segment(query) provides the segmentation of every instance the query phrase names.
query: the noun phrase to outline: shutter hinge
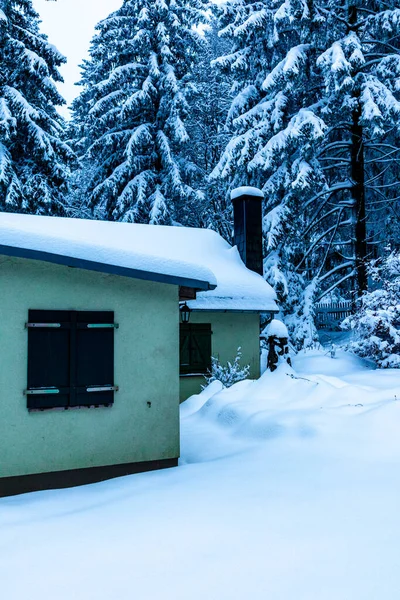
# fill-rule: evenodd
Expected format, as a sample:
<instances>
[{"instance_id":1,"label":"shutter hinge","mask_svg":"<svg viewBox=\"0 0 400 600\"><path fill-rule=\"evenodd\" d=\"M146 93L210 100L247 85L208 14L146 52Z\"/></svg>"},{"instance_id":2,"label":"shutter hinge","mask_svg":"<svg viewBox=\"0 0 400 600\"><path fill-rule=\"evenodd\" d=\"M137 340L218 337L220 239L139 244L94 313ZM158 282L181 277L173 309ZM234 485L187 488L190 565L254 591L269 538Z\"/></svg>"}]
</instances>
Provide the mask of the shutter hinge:
<instances>
[{"instance_id":1,"label":"shutter hinge","mask_svg":"<svg viewBox=\"0 0 400 600\"><path fill-rule=\"evenodd\" d=\"M95 386L91 387L87 387L86 390L88 392L98 392L111 391L115 391L115 392L119 391L119 386Z\"/></svg>"},{"instance_id":2,"label":"shutter hinge","mask_svg":"<svg viewBox=\"0 0 400 600\"><path fill-rule=\"evenodd\" d=\"M59 328L61 327L61 323L35 323L27 322L25 325L26 328Z\"/></svg>"},{"instance_id":3,"label":"shutter hinge","mask_svg":"<svg viewBox=\"0 0 400 600\"><path fill-rule=\"evenodd\" d=\"M36 389L28 389L24 391L25 396L26 395L36 395L55 394L59 394L60 390L57 388L38 388Z\"/></svg>"},{"instance_id":4,"label":"shutter hinge","mask_svg":"<svg viewBox=\"0 0 400 600\"><path fill-rule=\"evenodd\" d=\"M90 329L97 329L112 328L117 329L119 328L119 324L113 323L108 323L110 324L103 323L95 324L90 323L85 326Z\"/></svg>"}]
</instances>

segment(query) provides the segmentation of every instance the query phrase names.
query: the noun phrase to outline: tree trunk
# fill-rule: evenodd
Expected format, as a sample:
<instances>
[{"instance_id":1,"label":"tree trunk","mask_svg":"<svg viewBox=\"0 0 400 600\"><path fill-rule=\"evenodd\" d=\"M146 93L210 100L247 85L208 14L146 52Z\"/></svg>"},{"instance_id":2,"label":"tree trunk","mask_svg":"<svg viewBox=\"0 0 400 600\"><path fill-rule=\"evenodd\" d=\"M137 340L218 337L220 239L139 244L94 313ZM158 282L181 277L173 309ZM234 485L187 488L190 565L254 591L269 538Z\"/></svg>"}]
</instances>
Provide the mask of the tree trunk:
<instances>
[{"instance_id":1,"label":"tree trunk","mask_svg":"<svg viewBox=\"0 0 400 600\"><path fill-rule=\"evenodd\" d=\"M351 178L354 184L352 192L354 203L353 211L354 229L353 233L354 237L354 248L356 276L356 291L358 298L368 287L368 282L366 265L367 251L366 236L367 238L366 223L365 188L365 172L364 153L363 130L362 125L360 125L360 110L358 107L353 113L352 117L351 136Z\"/></svg>"},{"instance_id":2,"label":"tree trunk","mask_svg":"<svg viewBox=\"0 0 400 600\"><path fill-rule=\"evenodd\" d=\"M350 175L354 185L352 189L352 194L354 202L353 213L354 228L353 233L354 239L355 277L355 290L358 298L368 289L368 281L366 264L367 252L367 243L365 193L365 163L363 133L363 128L360 123L361 111L359 92L356 92L357 107L353 110L352 117L352 123L350 131L351 135L351 162ZM358 13L356 6L351 5L348 7L349 25L349 31L357 23Z\"/></svg>"}]
</instances>

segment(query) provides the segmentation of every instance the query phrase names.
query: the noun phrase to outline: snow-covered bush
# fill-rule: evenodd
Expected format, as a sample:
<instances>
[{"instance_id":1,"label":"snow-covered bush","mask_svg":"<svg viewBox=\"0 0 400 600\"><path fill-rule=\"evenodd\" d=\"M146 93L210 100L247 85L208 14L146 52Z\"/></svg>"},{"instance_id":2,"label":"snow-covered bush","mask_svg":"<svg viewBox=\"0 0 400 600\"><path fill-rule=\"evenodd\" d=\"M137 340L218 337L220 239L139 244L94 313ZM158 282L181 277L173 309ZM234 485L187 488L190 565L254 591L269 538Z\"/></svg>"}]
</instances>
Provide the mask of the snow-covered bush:
<instances>
[{"instance_id":1,"label":"snow-covered bush","mask_svg":"<svg viewBox=\"0 0 400 600\"><path fill-rule=\"evenodd\" d=\"M380 263L375 260L370 269L370 275L379 287L373 291L365 293L359 301L359 308L355 314L345 319L342 325L343 329L352 329L355 335L355 340L350 344L350 348L360 356L371 358L376 361L377 365L382 368L400 368L400 252L393 252Z\"/></svg>"},{"instance_id":2,"label":"snow-covered bush","mask_svg":"<svg viewBox=\"0 0 400 600\"><path fill-rule=\"evenodd\" d=\"M314 347L318 339L318 334L315 322L315 300L317 285L317 280L313 279L309 284L304 286L302 290L298 289L298 296L296 300L292 302L292 312L287 313L284 319L289 331L289 336L292 343L296 350ZM292 287L294 292L297 287Z\"/></svg>"},{"instance_id":3,"label":"snow-covered bush","mask_svg":"<svg viewBox=\"0 0 400 600\"><path fill-rule=\"evenodd\" d=\"M250 365L241 366L240 363L242 355L241 348L239 347L233 363L228 361L226 365L222 365L217 357L212 357L211 371L205 376L206 384L203 389L208 385L214 381L220 381L225 387L229 387L236 383L245 379L249 376L250 369Z\"/></svg>"}]
</instances>

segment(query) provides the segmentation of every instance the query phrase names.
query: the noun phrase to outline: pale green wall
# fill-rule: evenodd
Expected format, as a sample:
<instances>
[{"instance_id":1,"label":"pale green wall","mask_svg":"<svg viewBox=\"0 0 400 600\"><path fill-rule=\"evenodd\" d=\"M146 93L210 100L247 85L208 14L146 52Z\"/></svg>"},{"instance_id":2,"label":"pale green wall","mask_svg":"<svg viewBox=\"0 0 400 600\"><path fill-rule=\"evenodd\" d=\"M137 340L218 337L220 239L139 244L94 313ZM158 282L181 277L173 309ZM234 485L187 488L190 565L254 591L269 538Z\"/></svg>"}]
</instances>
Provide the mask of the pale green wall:
<instances>
[{"instance_id":1,"label":"pale green wall","mask_svg":"<svg viewBox=\"0 0 400 600\"><path fill-rule=\"evenodd\" d=\"M222 363L235 360L237 347L241 347L242 354L241 365L250 365L250 378L255 379L260 376L259 338L260 332L259 324L260 320L259 314L251 313L193 312L190 316L190 323L212 323L212 356L217 356ZM191 395L199 393L205 382L204 377L182 376L180 380L180 397L181 403Z\"/></svg>"},{"instance_id":2,"label":"pale green wall","mask_svg":"<svg viewBox=\"0 0 400 600\"><path fill-rule=\"evenodd\" d=\"M29 260L0 257L0 477L171 458L179 456L179 381L178 290L176 286L102 274ZM115 332L115 383L121 388L115 395L115 405L110 408L64 410L29 413L23 392L27 384L27 331L25 327L29 309L80 310L113 310L120 327Z\"/></svg>"}]
</instances>

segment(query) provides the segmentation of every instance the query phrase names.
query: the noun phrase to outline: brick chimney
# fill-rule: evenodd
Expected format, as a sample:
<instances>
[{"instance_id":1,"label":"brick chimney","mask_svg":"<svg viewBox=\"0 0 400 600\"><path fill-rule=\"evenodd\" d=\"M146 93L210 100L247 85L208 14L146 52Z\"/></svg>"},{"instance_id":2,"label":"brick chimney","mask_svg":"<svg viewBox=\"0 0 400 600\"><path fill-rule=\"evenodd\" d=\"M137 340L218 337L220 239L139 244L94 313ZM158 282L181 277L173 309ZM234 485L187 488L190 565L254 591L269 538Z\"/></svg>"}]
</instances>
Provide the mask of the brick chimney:
<instances>
[{"instance_id":1,"label":"brick chimney","mask_svg":"<svg viewBox=\"0 0 400 600\"><path fill-rule=\"evenodd\" d=\"M262 191L257 188L251 187L241 187L231 191L231 198L234 209L234 243L237 247L241 257L247 268L263 276L262 233L262 207L264 195Z\"/></svg>"}]
</instances>

